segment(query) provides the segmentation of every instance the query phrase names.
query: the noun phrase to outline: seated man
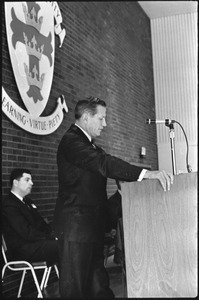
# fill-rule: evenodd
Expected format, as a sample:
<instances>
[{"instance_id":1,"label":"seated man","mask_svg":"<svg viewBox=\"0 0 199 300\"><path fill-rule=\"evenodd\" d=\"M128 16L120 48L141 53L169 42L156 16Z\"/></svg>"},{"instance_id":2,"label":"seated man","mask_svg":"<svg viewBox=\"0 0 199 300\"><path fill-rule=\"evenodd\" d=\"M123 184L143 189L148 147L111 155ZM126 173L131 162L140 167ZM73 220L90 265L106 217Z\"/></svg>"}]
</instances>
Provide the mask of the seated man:
<instances>
[{"instance_id":1,"label":"seated man","mask_svg":"<svg viewBox=\"0 0 199 300\"><path fill-rule=\"evenodd\" d=\"M125 254L124 247L124 235L123 226L122 209L122 205L121 186L120 181L116 180L117 188L116 192L109 198L109 212L111 224L113 229L116 229L115 242L115 249L113 262L117 264L121 264L122 268L123 281L124 285L124 292L127 296L126 277Z\"/></svg>"},{"instance_id":2,"label":"seated man","mask_svg":"<svg viewBox=\"0 0 199 300\"><path fill-rule=\"evenodd\" d=\"M33 184L30 170L25 169L14 169L11 174L10 177L11 190L8 196L2 202L3 230L3 234L7 245L13 257L11 258L18 260L26 260L30 262L45 261L50 265L51 264L58 263L58 243L49 224L46 223L39 213L35 205L30 198L26 197L31 191Z\"/></svg>"},{"instance_id":3,"label":"seated man","mask_svg":"<svg viewBox=\"0 0 199 300\"><path fill-rule=\"evenodd\" d=\"M111 228L116 230L115 243L115 247L114 262L117 264L124 262L124 237L123 230L122 211L121 186L119 181L117 180L116 179L117 188L116 192L108 199L110 221L111 223Z\"/></svg>"},{"instance_id":4,"label":"seated man","mask_svg":"<svg viewBox=\"0 0 199 300\"><path fill-rule=\"evenodd\" d=\"M121 186L119 181L118 180L114 180L116 181L117 189L115 193L108 199L109 212L109 216L111 225L111 229L117 229L117 226L119 218L122 218L122 211L121 194Z\"/></svg>"}]
</instances>

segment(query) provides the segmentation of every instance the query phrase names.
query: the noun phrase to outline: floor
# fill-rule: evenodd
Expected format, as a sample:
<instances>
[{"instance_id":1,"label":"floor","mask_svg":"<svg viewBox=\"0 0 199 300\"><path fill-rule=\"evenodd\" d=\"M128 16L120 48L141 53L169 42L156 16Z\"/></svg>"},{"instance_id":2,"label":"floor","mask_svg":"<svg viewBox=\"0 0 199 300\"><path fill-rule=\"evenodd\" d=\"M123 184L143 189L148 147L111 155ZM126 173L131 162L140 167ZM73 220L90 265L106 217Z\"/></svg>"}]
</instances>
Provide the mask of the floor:
<instances>
[{"instance_id":1,"label":"floor","mask_svg":"<svg viewBox=\"0 0 199 300\"><path fill-rule=\"evenodd\" d=\"M107 270L109 274L110 282L110 286L113 291L116 298L126 298L126 293L124 280L122 274L122 270L121 266L114 263L113 261L113 257L110 257L107 264Z\"/></svg>"},{"instance_id":2,"label":"floor","mask_svg":"<svg viewBox=\"0 0 199 300\"><path fill-rule=\"evenodd\" d=\"M116 298L126 298L125 293L124 285L122 279L122 269L120 265L114 263L113 260L113 256L112 256L108 258L108 259L106 267L109 274L110 282L110 286L114 293ZM58 283L59 282L57 282L53 284L48 286L44 292L44 298L59 298Z\"/></svg>"}]
</instances>

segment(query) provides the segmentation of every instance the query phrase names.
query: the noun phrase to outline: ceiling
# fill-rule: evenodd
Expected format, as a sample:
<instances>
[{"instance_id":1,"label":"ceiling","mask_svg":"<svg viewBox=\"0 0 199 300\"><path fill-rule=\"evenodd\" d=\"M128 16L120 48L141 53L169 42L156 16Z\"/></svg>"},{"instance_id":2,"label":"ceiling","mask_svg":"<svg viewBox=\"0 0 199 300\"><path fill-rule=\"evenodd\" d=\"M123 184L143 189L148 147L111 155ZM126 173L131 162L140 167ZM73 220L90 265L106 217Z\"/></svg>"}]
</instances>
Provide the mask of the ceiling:
<instances>
[{"instance_id":1,"label":"ceiling","mask_svg":"<svg viewBox=\"0 0 199 300\"><path fill-rule=\"evenodd\" d=\"M151 19L176 15L179 14L183 14L197 12L198 2L199 1L138 1L139 4L148 16Z\"/></svg>"}]
</instances>

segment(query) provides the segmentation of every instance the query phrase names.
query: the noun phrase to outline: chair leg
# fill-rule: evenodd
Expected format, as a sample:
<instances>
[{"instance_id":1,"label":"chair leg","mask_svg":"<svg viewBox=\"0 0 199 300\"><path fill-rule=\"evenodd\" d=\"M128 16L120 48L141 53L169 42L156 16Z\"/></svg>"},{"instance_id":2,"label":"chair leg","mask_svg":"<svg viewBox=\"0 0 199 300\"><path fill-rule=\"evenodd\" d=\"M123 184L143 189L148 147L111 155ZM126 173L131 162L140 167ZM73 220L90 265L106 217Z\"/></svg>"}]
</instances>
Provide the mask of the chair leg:
<instances>
[{"instance_id":1,"label":"chair leg","mask_svg":"<svg viewBox=\"0 0 199 300\"><path fill-rule=\"evenodd\" d=\"M17 298L21 297L21 293L24 281L26 273L26 271L25 269L22 273L21 281L20 284L17 296Z\"/></svg>"},{"instance_id":2,"label":"chair leg","mask_svg":"<svg viewBox=\"0 0 199 300\"><path fill-rule=\"evenodd\" d=\"M44 289L47 285L50 274L52 267L51 266L47 269L47 273L44 279L45 279L44 283L43 284Z\"/></svg>"},{"instance_id":3,"label":"chair leg","mask_svg":"<svg viewBox=\"0 0 199 300\"><path fill-rule=\"evenodd\" d=\"M37 279L35 272L33 268L31 268L31 270L35 284L38 291L38 295L37 298L43 298L42 292Z\"/></svg>"},{"instance_id":4,"label":"chair leg","mask_svg":"<svg viewBox=\"0 0 199 300\"><path fill-rule=\"evenodd\" d=\"M45 282L43 287L46 288L46 287L48 283L49 278L52 267L53 266L49 267L46 277ZM55 270L58 278L59 280L59 273L57 265L54 265Z\"/></svg>"},{"instance_id":5,"label":"chair leg","mask_svg":"<svg viewBox=\"0 0 199 300\"><path fill-rule=\"evenodd\" d=\"M42 291L45 284L46 280L47 277L48 279L48 275L49 269L52 267L48 268L48 267L44 269L44 271L40 286L40 288Z\"/></svg>"},{"instance_id":6,"label":"chair leg","mask_svg":"<svg viewBox=\"0 0 199 300\"><path fill-rule=\"evenodd\" d=\"M46 268L45 268L41 282L40 286L39 283L33 267L30 267L30 270L32 274L34 281L35 284L38 292L37 298L43 298L42 289L47 286L48 281L52 267ZM21 297L21 293L25 277L27 270L24 270L22 274L22 275L18 292L17 297L17 298ZM3 278L4 278L5 271L7 266L5 264L2 269L2 283L4 282ZM59 273L58 269L56 265L54 265L57 276L59 279Z\"/></svg>"},{"instance_id":7,"label":"chair leg","mask_svg":"<svg viewBox=\"0 0 199 300\"><path fill-rule=\"evenodd\" d=\"M22 274L22 275L19 288L17 296L18 299L21 295L21 293L23 285L24 279L26 274L26 270L24 270ZM3 284L3 279L5 272L5 271L7 267L7 265L4 265L2 271L2 282Z\"/></svg>"},{"instance_id":8,"label":"chair leg","mask_svg":"<svg viewBox=\"0 0 199 300\"><path fill-rule=\"evenodd\" d=\"M2 284L4 282L3 278L5 273L6 267L6 265L4 265L2 271Z\"/></svg>"},{"instance_id":9,"label":"chair leg","mask_svg":"<svg viewBox=\"0 0 199 300\"><path fill-rule=\"evenodd\" d=\"M58 278L59 278L59 271L57 265L54 265L55 270Z\"/></svg>"}]
</instances>

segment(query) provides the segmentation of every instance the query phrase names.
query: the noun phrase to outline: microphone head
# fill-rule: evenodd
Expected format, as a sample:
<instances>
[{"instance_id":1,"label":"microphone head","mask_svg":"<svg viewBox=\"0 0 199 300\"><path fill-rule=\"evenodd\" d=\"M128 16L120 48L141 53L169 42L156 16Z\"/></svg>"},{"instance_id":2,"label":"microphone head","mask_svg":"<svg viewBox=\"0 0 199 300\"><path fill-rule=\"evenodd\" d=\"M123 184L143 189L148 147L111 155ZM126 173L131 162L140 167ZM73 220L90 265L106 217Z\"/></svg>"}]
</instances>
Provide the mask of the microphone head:
<instances>
[{"instance_id":1,"label":"microphone head","mask_svg":"<svg viewBox=\"0 0 199 300\"><path fill-rule=\"evenodd\" d=\"M175 120L166 119L164 120L148 119L146 119L145 123L148 124L165 124L167 126L176 122Z\"/></svg>"}]
</instances>

